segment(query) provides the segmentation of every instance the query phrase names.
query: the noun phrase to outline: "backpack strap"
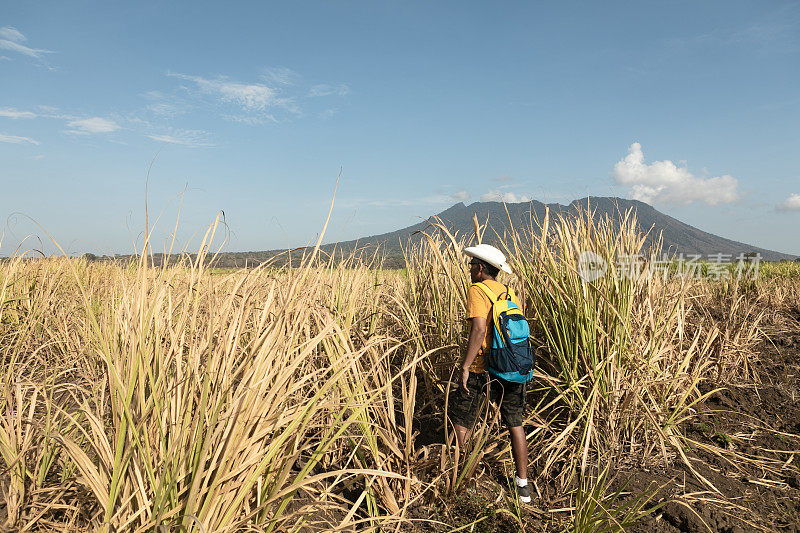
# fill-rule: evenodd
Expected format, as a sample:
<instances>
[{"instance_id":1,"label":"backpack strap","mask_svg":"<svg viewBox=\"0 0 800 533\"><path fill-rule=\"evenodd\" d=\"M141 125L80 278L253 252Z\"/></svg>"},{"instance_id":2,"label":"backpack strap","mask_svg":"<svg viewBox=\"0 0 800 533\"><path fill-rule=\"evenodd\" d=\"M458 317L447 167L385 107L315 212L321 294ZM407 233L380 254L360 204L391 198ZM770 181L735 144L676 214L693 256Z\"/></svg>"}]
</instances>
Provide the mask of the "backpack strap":
<instances>
[{"instance_id":1,"label":"backpack strap","mask_svg":"<svg viewBox=\"0 0 800 533\"><path fill-rule=\"evenodd\" d=\"M506 291L498 296L483 282L478 282L473 284L477 286L482 289L484 293L488 296L493 304L502 298L516 303L516 299L514 291L507 285L505 285ZM505 298L501 297L505 294Z\"/></svg>"},{"instance_id":2,"label":"backpack strap","mask_svg":"<svg viewBox=\"0 0 800 533\"><path fill-rule=\"evenodd\" d=\"M507 299L511 301L517 305L519 307L514 290L507 285L506 284L507 295Z\"/></svg>"},{"instance_id":3,"label":"backpack strap","mask_svg":"<svg viewBox=\"0 0 800 533\"><path fill-rule=\"evenodd\" d=\"M489 298L493 305L498 301L498 297L494 293L484 282L478 282L473 284L474 286L478 286Z\"/></svg>"}]
</instances>

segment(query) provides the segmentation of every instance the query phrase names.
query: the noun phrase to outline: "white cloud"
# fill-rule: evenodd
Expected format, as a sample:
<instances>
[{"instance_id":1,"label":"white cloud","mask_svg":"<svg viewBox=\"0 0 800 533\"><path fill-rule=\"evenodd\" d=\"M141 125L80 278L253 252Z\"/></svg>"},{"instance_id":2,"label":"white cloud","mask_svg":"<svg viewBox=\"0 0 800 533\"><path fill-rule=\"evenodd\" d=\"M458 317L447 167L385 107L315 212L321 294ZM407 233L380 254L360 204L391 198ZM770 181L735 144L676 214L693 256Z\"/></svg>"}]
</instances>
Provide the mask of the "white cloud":
<instances>
[{"instance_id":1,"label":"white cloud","mask_svg":"<svg viewBox=\"0 0 800 533\"><path fill-rule=\"evenodd\" d=\"M630 146L628 155L615 164L613 174L616 183L631 187L631 198L648 203L686 204L697 201L710 205L715 205L734 202L739 198L738 190L738 180L730 175L726 175L708 178L697 178L684 167L678 167L670 160L656 161L651 164L645 164L641 145L637 142Z\"/></svg>"},{"instance_id":2,"label":"white cloud","mask_svg":"<svg viewBox=\"0 0 800 533\"><path fill-rule=\"evenodd\" d=\"M267 113L263 113L256 115L232 115L226 114L221 116L224 120L248 125L259 125L268 121L278 123L278 119L273 114Z\"/></svg>"},{"instance_id":3,"label":"white cloud","mask_svg":"<svg viewBox=\"0 0 800 533\"><path fill-rule=\"evenodd\" d=\"M0 108L0 117L5 117L15 119L28 119L35 118L38 116L36 114L31 112L25 111L20 111L13 108Z\"/></svg>"},{"instance_id":4,"label":"white cloud","mask_svg":"<svg viewBox=\"0 0 800 533\"><path fill-rule=\"evenodd\" d=\"M148 111L149 111L158 117L169 118L187 113L192 107L189 103L173 94L165 94L159 91L151 90L140 95L150 102L147 106Z\"/></svg>"},{"instance_id":5,"label":"white cloud","mask_svg":"<svg viewBox=\"0 0 800 533\"><path fill-rule=\"evenodd\" d=\"M156 115L162 117L172 117L180 113L181 111L178 107L172 104L164 102L157 102L159 103L148 104L147 109Z\"/></svg>"},{"instance_id":6,"label":"white cloud","mask_svg":"<svg viewBox=\"0 0 800 533\"><path fill-rule=\"evenodd\" d=\"M214 145L209 142L209 133L201 130L178 130L172 131L168 134L159 134L147 135L148 138L158 142L179 145L193 148L198 147L210 147Z\"/></svg>"},{"instance_id":7,"label":"white cloud","mask_svg":"<svg viewBox=\"0 0 800 533\"><path fill-rule=\"evenodd\" d=\"M458 201L464 202L470 199L470 194L465 190L461 190L451 195L451 198Z\"/></svg>"},{"instance_id":8,"label":"white cloud","mask_svg":"<svg viewBox=\"0 0 800 533\"><path fill-rule=\"evenodd\" d=\"M27 40L25 36L15 28L7 26L0 28L0 37L11 41L18 42L23 42Z\"/></svg>"},{"instance_id":9,"label":"white cloud","mask_svg":"<svg viewBox=\"0 0 800 533\"><path fill-rule=\"evenodd\" d=\"M74 120L68 122L68 126L73 129L68 131L70 133L83 135L86 134L109 133L120 129L120 126L110 120L99 117L92 117L90 118Z\"/></svg>"},{"instance_id":10,"label":"white cloud","mask_svg":"<svg viewBox=\"0 0 800 533\"><path fill-rule=\"evenodd\" d=\"M512 192L503 192L499 190L490 190L479 198L483 202L494 202L517 203L530 202L531 198L526 195L518 195Z\"/></svg>"},{"instance_id":11,"label":"white cloud","mask_svg":"<svg viewBox=\"0 0 800 533\"><path fill-rule=\"evenodd\" d=\"M276 91L263 84L248 84L231 81L222 77L213 80L197 76L193 76L176 73L167 73L171 76L196 83L201 92L214 96L225 102L237 105L246 111L262 111L270 107L285 104L284 99L278 98Z\"/></svg>"},{"instance_id":12,"label":"white cloud","mask_svg":"<svg viewBox=\"0 0 800 533\"><path fill-rule=\"evenodd\" d=\"M80 135L110 133L122 129L117 123L111 120L99 117L80 118L70 114L66 114L61 112L56 108L40 105L37 112L25 111L18 110L14 108L0 108L0 117L4 117L14 119L32 119L39 118L60 120L66 122L68 128L67 133Z\"/></svg>"},{"instance_id":13,"label":"white cloud","mask_svg":"<svg viewBox=\"0 0 800 533\"><path fill-rule=\"evenodd\" d=\"M285 66L263 70L257 82L242 82L220 75L207 77L168 71L167 76L181 80L180 90L185 91L197 105L198 101L208 106L215 106L219 118L244 124L262 124L271 122L278 123L291 119L310 115L322 119L328 119L340 110L329 103L323 107L324 100L320 100L319 108L313 110L314 102L311 97L334 95L342 96L349 93L349 86L343 83L335 84L321 84L310 86L303 84L301 75ZM143 95L152 101L150 111L160 115L168 115L173 109L169 105L171 97L152 91Z\"/></svg>"},{"instance_id":14,"label":"white cloud","mask_svg":"<svg viewBox=\"0 0 800 533\"><path fill-rule=\"evenodd\" d=\"M42 49L37 49L26 46L20 43L27 41L26 37L15 28L7 26L0 28L0 48L12 51L31 57L38 59L42 58L44 54L52 53L51 51Z\"/></svg>"},{"instance_id":15,"label":"white cloud","mask_svg":"<svg viewBox=\"0 0 800 533\"><path fill-rule=\"evenodd\" d=\"M491 179L493 180L491 181L498 183L510 183L514 181L514 177L507 175L502 175Z\"/></svg>"},{"instance_id":16,"label":"white cloud","mask_svg":"<svg viewBox=\"0 0 800 533\"><path fill-rule=\"evenodd\" d=\"M0 48L20 53L21 54L38 59L41 59L44 54L52 52L47 50L31 48L8 40L0 40Z\"/></svg>"},{"instance_id":17,"label":"white cloud","mask_svg":"<svg viewBox=\"0 0 800 533\"><path fill-rule=\"evenodd\" d=\"M261 77L266 81L285 86L294 85L300 77L298 73L291 69L286 67L274 67L272 68L266 69L266 73Z\"/></svg>"},{"instance_id":18,"label":"white cloud","mask_svg":"<svg viewBox=\"0 0 800 533\"><path fill-rule=\"evenodd\" d=\"M310 97L320 97L332 95L344 96L349 93L349 86L345 84L329 85L331 84L318 84L310 88L308 95Z\"/></svg>"},{"instance_id":19,"label":"white cloud","mask_svg":"<svg viewBox=\"0 0 800 533\"><path fill-rule=\"evenodd\" d=\"M19 136L14 136L0 133L0 142L6 143L17 144L29 143L35 145L39 145L39 142L31 138Z\"/></svg>"},{"instance_id":20,"label":"white cloud","mask_svg":"<svg viewBox=\"0 0 800 533\"><path fill-rule=\"evenodd\" d=\"M794 194L790 195L785 201L781 203L777 206L778 210L785 211L800 211L800 194Z\"/></svg>"}]
</instances>

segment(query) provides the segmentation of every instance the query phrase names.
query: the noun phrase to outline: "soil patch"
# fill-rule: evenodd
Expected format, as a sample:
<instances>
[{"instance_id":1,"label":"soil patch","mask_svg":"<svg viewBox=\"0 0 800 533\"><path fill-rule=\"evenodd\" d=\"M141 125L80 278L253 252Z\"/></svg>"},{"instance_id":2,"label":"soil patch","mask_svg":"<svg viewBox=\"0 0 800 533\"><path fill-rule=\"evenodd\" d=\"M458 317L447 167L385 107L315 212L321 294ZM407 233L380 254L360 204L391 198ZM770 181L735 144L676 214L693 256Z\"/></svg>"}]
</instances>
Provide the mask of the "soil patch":
<instances>
[{"instance_id":1,"label":"soil patch","mask_svg":"<svg viewBox=\"0 0 800 533\"><path fill-rule=\"evenodd\" d=\"M686 437L685 452L690 459L691 468L679 461L666 468L619 467L611 473L610 491L622 490L623 494L615 505L644 494L652 494L651 506L656 510L625 530L640 533L710 532L739 533L754 531L800 532L800 345L800 336L790 336L779 342L766 338L753 358L758 382L721 385L709 382L703 384L702 392L715 391L697 409L699 414L682 428ZM513 509L502 465L484 464L473 485L464 494L440 501L433 509L427 506L412 510L411 517L445 522L450 526L442 529L434 525L420 525L419 530L446 530L476 521L473 531L558 531L563 527L564 509L572 503L550 486L539 486L532 505Z\"/></svg>"}]
</instances>

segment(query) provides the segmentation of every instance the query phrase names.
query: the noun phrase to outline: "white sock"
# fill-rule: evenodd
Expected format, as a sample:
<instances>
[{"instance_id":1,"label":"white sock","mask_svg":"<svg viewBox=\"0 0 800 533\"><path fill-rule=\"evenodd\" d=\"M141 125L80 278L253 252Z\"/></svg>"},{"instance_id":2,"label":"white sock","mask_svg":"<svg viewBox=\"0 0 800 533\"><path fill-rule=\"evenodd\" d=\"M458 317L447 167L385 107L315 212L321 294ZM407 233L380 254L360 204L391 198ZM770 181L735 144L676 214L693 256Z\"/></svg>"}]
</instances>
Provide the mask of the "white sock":
<instances>
[{"instance_id":1,"label":"white sock","mask_svg":"<svg viewBox=\"0 0 800 533\"><path fill-rule=\"evenodd\" d=\"M520 478L515 475L515 482L518 487L523 487L527 486L528 482L527 483L527 478L523 479Z\"/></svg>"}]
</instances>

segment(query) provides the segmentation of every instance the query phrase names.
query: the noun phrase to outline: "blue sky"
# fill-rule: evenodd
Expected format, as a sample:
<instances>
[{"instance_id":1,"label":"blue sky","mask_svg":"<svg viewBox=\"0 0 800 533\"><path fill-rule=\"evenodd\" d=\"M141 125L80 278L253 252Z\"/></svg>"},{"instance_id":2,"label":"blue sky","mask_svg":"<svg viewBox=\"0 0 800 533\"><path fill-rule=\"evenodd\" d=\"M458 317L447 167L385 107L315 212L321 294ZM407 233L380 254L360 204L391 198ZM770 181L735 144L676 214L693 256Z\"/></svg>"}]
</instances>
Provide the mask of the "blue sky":
<instances>
[{"instance_id":1,"label":"blue sky","mask_svg":"<svg viewBox=\"0 0 800 533\"><path fill-rule=\"evenodd\" d=\"M44 2L4 2L0 8L0 212L4 233L0 255L9 255L27 234L22 248L53 250L39 224L71 253L128 253L141 241L144 224L145 179L150 161L149 204L151 219L163 213L154 236L158 245L170 237L183 187L178 243L191 249L199 244L197 234L223 210L230 233L227 250L261 250L309 243L322 228L340 167L342 175L327 240L348 239L400 229L460 201L539 199L564 203L588 195L636 197L685 222L726 237L800 255L800 3L796 2L197 2Z\"/></svg>"}]
</instances>

